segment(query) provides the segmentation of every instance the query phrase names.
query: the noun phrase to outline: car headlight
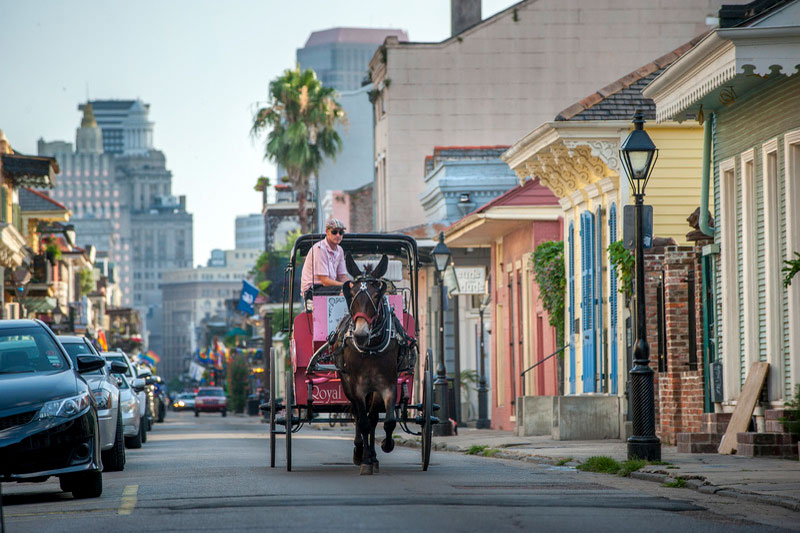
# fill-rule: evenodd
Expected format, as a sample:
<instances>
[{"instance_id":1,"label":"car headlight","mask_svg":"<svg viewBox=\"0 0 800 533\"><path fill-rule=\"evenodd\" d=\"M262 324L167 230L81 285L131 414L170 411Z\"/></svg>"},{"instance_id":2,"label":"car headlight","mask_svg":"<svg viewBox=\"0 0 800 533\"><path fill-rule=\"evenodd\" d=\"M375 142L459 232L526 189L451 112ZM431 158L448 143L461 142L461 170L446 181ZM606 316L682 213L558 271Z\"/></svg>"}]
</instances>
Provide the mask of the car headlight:
<instances>
[{"instance_id":1,"label":"car headlight","mask_svg":"<svg viewBox=\"0 0 800 533\"><path fill-rule=\"evenodd\" d=\"M177 404L179 407L184 407L185 405L184 401L182 400L180 401L178 401Z\"/></svg>"},{"instance_id":2,"label":"car headlight","mask_svg":"<svg viewBox=\"0 0 800 533\"><path fill-rule=\"evenodd\" d=\"M134 398L121 402L121 408L124 413L131 414L135 413L137 410L137 404Z\"/></svg>"},{"instance_id":3,"label":"car headlight","mask_svg":"<svg viewBox=\"0 0 800 533\"><path fill-rule=\"evenodd\" d=\"M90 401L88 391L75 396L46 402L41 409L39 413L39 420L43 419L59 417L68 418L72 417L89 407Z\"/></svg>"},{"instance_id":4,"label":"car headlight","mask_svg":"<svg viewBox=\"0 0 800 533\"><path fill-rule=\"evenodd\" d=\"M99 389L92 392L96 401L98 410L105 410L110 408L111 402L111 393L103 389Z\"/></svg>"}]
</instances>

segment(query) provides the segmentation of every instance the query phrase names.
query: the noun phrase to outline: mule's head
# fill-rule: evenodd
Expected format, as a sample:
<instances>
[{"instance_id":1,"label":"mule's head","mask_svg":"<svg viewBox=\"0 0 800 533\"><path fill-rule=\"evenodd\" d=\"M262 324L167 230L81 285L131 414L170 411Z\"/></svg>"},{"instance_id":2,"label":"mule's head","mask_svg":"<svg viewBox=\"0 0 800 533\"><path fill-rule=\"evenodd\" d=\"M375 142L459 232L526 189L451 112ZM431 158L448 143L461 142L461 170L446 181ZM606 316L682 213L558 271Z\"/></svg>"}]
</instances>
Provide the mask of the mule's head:
<instances>
[{"instance_id":1,"label":"mule's head","mask_svg":"<svg viewBox=\"0 0 800 533\"><path fill-rule=\"evenodd\" d=\"M362 346L367 343L373 322L379 318L382 299L386 290L386 283L380 279L385 275L388 265L388 257L384 254L376 266L366 265L363 272L358 266L350 254L346 252L345 259L348 273L353 277L353 281L348 281L343 285L342 289L349 311L354 323L354 336L357 343Z\"/></svg>"}]
</instances>

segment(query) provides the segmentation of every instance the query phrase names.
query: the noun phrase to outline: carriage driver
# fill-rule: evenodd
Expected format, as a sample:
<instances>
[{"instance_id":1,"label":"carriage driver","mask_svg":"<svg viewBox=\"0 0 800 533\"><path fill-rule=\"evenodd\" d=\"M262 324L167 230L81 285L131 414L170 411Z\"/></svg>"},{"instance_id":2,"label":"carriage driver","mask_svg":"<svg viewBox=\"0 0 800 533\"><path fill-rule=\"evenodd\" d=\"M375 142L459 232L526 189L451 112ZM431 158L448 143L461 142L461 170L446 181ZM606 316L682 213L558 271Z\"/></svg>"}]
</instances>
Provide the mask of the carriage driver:
<instances>
[{"instance_id":1,"label":"carriage driver","mask_svg":"<svg viewBox=\"0 0 800 533\"><path fill-rule=\"evenodd\" d=\"M343 223L335 218L329 218L325 224L326 237L312 246L304 262L301 281L301 289L304 299L311 299L312 289L323 287L340 287L350 279L346 269L344 252L340 245L346 229Z\"/></svg>"}]
</instances>

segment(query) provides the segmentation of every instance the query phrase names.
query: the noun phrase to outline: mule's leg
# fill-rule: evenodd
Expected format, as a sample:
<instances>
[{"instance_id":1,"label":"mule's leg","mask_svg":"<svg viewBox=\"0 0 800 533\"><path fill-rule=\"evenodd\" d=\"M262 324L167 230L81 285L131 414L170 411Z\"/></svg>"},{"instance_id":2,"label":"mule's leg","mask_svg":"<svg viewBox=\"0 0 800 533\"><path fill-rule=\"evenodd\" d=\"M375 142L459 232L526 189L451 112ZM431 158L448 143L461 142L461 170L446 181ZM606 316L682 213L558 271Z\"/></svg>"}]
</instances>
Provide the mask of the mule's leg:
<instances>
[{"instance_id":1,"label":"mule's leg","mask_svg":"<svg viewBox=\"0 0 800 533\"><path fill-rule=\"evenodd\" d=\"M370 397L370 401L368 405L370 426L369 452L373 463L375 473L379 473L379 463L375 449L375 433L379 420L380 406L378 394L374 393Z\"/></svg>"},{"instance_id":2,"label":"mule's leg","mask_svg":"<svg viewBox=\"0 0 800 533\"><path fill-rule=\"evenodd\" d=\"M355 427L354 447L353 456L353 464L359 466L362 464L363 448L363 441L362 436L359 430L358 424L356 422Z\"/></svg>"},{"instance_id":3,"label":"mule's leg","mask_svg":"<svg viewBox=\"0 0 800 533\"><path fill-rule=\"evenodd\" d=\"M383 401L386 412L385 423L384 421L385 438L380 446L385 453L390 453L394 448L395 444L392 435L397 423L395 417L396 393L396 386L385 389L383 393Z\"/></svg>"},{"instance_id":4,"label":"mule's leg","mask_svg":"<svg viewBox=\"0 0 800 533\"><path fill-rule=\"evenodd\" d=\"M361 437L362 443L362 461L360 471L360 475L372 475L373 471L373 467L369 453L369 436L370 424L366 407L363 399L355 402L356 414L356 425Z\"/></svg>"}]
</instances>

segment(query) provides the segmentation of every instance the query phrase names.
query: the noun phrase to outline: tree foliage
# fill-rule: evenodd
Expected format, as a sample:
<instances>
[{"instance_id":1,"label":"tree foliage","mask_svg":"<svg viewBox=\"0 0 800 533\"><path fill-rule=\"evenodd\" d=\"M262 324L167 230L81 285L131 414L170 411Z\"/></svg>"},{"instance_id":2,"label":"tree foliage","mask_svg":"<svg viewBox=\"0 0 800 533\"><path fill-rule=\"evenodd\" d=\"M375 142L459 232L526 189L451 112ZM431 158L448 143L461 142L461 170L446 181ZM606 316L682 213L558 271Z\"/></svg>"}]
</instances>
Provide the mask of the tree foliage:
<instances>
[{"instance_id":1,"label":"tree foliage","mask_svg":"<svg viewBox=\"0 0 800 533\"><path fill-rule=\"evenodd\" d=\"M608 246L610 264L615 268L618 281L618 291L624 295L627 302L633 297L633 276L635 264L635 257L632 251L625 249L622 240L618 240Z\"/></svg>"},{"instance_id":2,"label":"tree foliage","mask_svg":"<svg viewBox=\"0 0 800 533\"><path fill-rule=\"evenodd\" d=\"M341 149L342 141L335 127L346 122L345 114L335 97L335 90L331 87L326 87L318 80L314 71L310 69L302 71L297 67L286 70L269 84L267 105L256 111L250 133L257 138L267 133L264 148L265 158L280 165L286 170L288 179L297 194L298 202L298 216L303 233L308 233L310 222L306 208L310 177L316 174L326 157L334 157Z\"/></svg>"},{"instance_id":3,"label":"tree foliage","mask_svg":"<svg viewBox=\"0 0 800 533\"><path fill-rule=\"evenodd\" d=\"M96 286L95 278L93 269L85 268L79 271L79 279L80 289L81 295L87 295L95 290Z\"/></svg>"},{"instance_id":4,"label":"tree foliage","mask_svg":"<svg viewBox=\"0 0 800 533\"><path fill-rule=\"evenodd\" d=\"M533 264L535 281L539 287L539 297L549 316L549 322L556 330L558 347L562 346L564 342L565 316L565 298L566 284L564 260L564 250L563 241L547 241L540 244L533 253L531 259Z\"/></svg>"},{"instance_id":5,"label":"tree foliage","mask_svg":"<svg viewBox=\"0 0 800 533\"><path fill-rule=\"evenodd\" d=\"M229 363L228 370L228 393L230 398L231 408L235 413L240 413L244 412L248 391L249 366L245 355L238 353L232 353Z\"/></svg>"},{"instance_id":6,"label":"tree foliage","mask_svg":"<svg viewBox=\"0 0 800 533\"><path fill-rule=\"evenodd\" d=\"M800 270L800 252L794 252L796 257L795 259L787 260L783 261L787 265L782 270L785 274L783 282L785 288L788 288L790 286L792 279Z\"/></svg>"}]
</instances>

